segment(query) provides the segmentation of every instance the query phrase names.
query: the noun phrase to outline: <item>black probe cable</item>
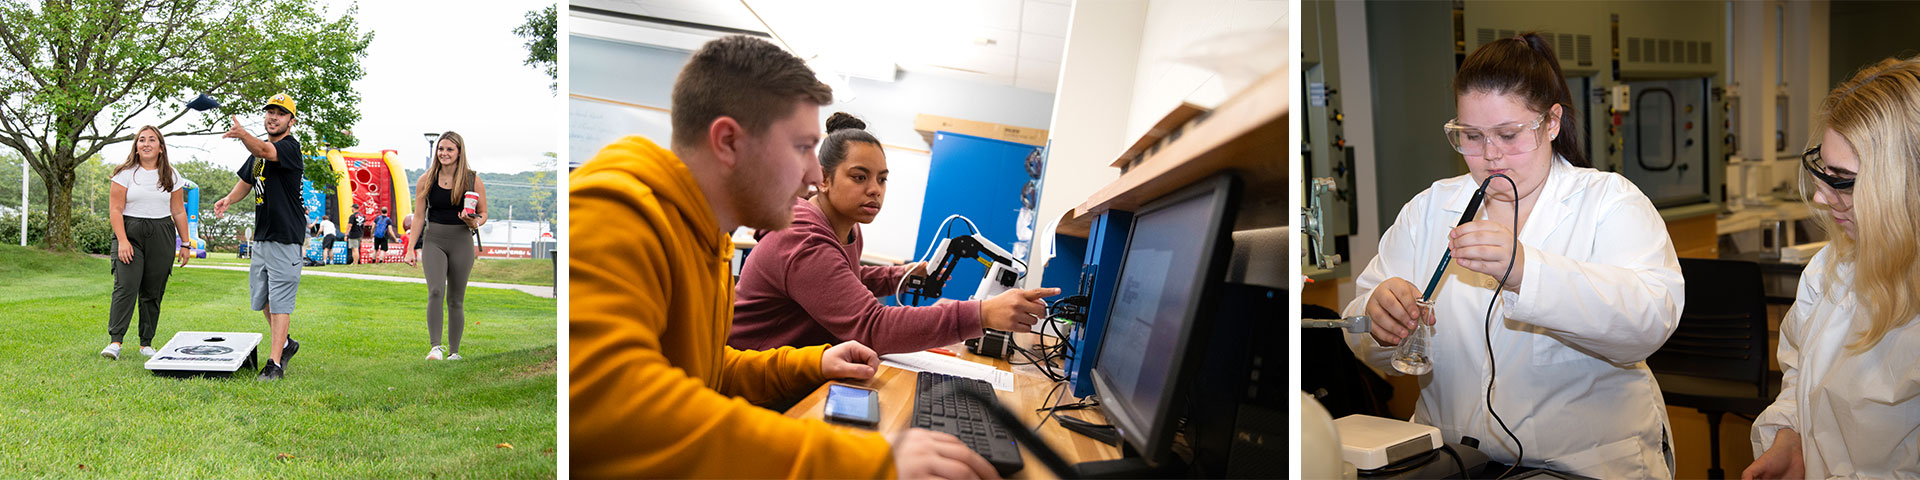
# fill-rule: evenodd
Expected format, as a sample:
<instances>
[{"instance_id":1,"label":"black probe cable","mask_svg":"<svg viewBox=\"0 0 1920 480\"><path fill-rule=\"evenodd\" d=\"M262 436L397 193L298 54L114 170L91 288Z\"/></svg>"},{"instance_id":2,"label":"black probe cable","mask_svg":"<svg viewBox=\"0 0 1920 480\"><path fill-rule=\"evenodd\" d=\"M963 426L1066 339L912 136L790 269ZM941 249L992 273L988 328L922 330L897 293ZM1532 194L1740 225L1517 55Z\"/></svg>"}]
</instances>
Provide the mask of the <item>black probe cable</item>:
<instances>
[{"instance_id":1,"label":"black probe cable","mask_svg":"<svg viewBox=\"0 0 1920 480\"><path fill-rule=\"evenodd\" d=\"M1517 231L1520 226L1517 219L1519 194L1516 183L1510 178L1502 174L1494 174L1491 178L1501 178L1507 180L1514 193L1514 242L1510 246L1510 256L1508 265L1490 299L1483 330L1489 362L1489 377L1486 390L1487 409L1509 438L1515 442L1517 449L1515 461L1507 470L1494 478L1497 480L1506 476L1519 466L1524 458L1524 445L1513 433L1498 414L1493 405L1491 395L1494 379L1497 375L1497 364L1491 344L1491 314L1511 273L1514 262L1517 258Z\"/></svg>"}]
</instances>

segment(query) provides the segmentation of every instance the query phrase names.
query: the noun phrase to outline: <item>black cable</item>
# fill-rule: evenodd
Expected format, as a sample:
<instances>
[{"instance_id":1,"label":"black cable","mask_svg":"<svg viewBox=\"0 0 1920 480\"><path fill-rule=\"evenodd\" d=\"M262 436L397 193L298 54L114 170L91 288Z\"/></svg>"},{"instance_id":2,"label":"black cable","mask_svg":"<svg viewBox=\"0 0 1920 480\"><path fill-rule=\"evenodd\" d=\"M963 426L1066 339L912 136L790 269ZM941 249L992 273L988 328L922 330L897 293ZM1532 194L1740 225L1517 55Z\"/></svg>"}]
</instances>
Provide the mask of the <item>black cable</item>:
<instances>
[{"instance_id":1,"label":"black cable","mask_svg":"<svg viewBox=\"0 0 1920 480\"><path fill-rule=\"evenodd\" d=\"M1028 359L1030 365L1034 365L1038 366L1040 371L1049 379L1057 382L1067 380L1063 374L1053 371L1051 363L1040 360L1030 351L1015 345L1009 345L1009 347ZM1013 365L1022 365L1022 364L1009 361Z\"/></svg>"},{"instance_id":2,"label":"black cable","mask_svg":"<svg viewBox=\"0 0 1920 480\"><path fill-rule=\"evenodd\" d=\"M1059 409L1055 408L1049 408L1043 419L1033 430L1037 432L1047 424ZM1042 404L1049 404L1054 402L1053 396L1056 392L1061 391L1060 387L1067 384L1064 382L1056 382L1053 388L1050 389L1048 394ZM1062 395L1061 400L1064 400L1066 396Z\"/></svg>"},{"instance_id":3,"label":"black cable","mask_svg":"<svg viewBox=\"0 0 1920 480\"><path fill-rule=\"evenodd\" d=\"M1520 193L1514 181L1505 175L1497 174L1493 176L1507 180L1514 194L1514 241L1510 246L1510 256L1508 265L1490 299L1483 330L1489 362L1489 375L1486 391L1486 399L1487 409L1509 438L1515 442L1517 449L1515 460L1507 470L1495 478L1503 478L1519 466L1524 457L1524 445L1499 416L1492 402L1491 392L1497 373L1497 364L1491 344L1491 315L1504 287L1510 276L1514 262L1517 258L1517 230L1521 227L1518 221L1519 199Z\"/></svg>"},{"instance_id":4,"label":"black cable","mask_svg":"<svg viewBox=\"0 0 1920 480\"><path fill-rule=\"evenodd\" d=\"M1463 461L1458 453L1449 445L1443 444L1440 448L1440 450L1444 451L1452 457L1456 466L1459 470L1462 479L1467 480L1471 480L1470 474L1465 466Z\"/></svg>"}]
</instances>

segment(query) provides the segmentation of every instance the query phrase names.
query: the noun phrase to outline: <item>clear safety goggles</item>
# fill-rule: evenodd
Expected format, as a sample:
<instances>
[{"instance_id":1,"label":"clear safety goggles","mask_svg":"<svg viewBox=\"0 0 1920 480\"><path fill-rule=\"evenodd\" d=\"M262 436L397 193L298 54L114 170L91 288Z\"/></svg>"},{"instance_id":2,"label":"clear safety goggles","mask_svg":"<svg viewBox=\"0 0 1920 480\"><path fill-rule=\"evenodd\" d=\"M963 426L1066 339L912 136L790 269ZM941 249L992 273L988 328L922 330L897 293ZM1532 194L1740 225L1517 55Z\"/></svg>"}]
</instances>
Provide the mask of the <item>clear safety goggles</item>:
<instances>
[{"instance_id":1,"label":"clear safety goggles","mask_svg":"<svg viewBox=\"0 0 1920 480\"><path fill-rule=\"evenodd\" d=\"M1444 126L1444 130L1450 143L1458 153L1468 156L1484 156L1488 151L1496 150L1508 155L1517 155L1536 150L1544 141L1545 136L1541 127L1545 124L1546 115L1544 113L1540 118L1532 122L1524 123L1519 122L1486 127L1476 127L1459 124L1456 119L1448 121Z\"/></svg>"}]
</instances>

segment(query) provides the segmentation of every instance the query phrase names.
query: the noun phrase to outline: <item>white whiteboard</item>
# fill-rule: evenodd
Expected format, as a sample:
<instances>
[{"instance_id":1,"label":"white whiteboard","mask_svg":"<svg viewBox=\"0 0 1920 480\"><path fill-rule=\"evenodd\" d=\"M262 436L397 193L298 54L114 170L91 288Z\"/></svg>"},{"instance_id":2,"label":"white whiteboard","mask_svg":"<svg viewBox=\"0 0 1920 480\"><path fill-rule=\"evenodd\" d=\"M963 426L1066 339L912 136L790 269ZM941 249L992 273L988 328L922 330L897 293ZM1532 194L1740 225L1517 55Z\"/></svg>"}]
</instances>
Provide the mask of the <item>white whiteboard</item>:
<instances>
[{"instance_id":1,"label":"white whiteboard","mask_svg":"<svg viewBox=\"0 0 1920 480\"><path fill-rule=\"evenodd\" d=\"M667 146L671 131L670 115L665 112L574 97L570 97L569 110L569 156L567 160L569 167L575 167L589 160L602 148L625 136L636 135L648 138L663 147Z\"/></svg>"},{"instance_id":2,"label":"white whiteboard","mask_svg":"<svg viewBox=\"0 0 1920 480\"><path fill-rule=\"evenodd\" d=\"M926 192L930 161L928 154L894 147L885 147L889 172L886 196L882 210L872 223L861 227L864 238L864 253L881 255L911 261L918 236L916 230L919 226Z\"/></svg>"}]
</instances>

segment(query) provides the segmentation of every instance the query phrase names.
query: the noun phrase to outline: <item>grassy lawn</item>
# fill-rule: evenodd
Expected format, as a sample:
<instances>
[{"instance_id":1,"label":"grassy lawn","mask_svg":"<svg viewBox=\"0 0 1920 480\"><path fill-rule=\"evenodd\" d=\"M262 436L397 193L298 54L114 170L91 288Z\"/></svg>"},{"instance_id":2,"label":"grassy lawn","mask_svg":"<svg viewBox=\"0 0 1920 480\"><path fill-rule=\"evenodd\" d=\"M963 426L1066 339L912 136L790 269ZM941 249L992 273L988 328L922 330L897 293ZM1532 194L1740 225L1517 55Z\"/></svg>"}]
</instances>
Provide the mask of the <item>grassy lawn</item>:
<instances>
[{"instance_id":1,"label":"grassy lawn","mask_svg":"<svg viewBox=\"0 0 1920 480\"><path fill-rule=\"evenodd\" d=\"M556 475L556 302L509 290L469 289L461 362L426 362L425 285L308 276L303 278L291 331L303 348L289 363L287 377L277 382L255 382L256 370L243 370L226 379L170 379L149 374L138 351L137 319L129 330L121 361L111 361L96 354L107 342L105 323L112 283L107 260L0 246L0 325L0 433L0 477L203 478L550 478ZM171 276L155 347L180 330L267 332L261 314L248 310L246 272L177 268Z\"/></svg>"},{"instance_id":2,"label":"grassy lawn","mask_svg":"<svg viewBox=\"0 0 1920 480\"><path fill-rule=\"evenodd\" d=\"M482 258L476 260L470 281L529 285L554 286L554 263L549 260L521 259L490 259ZM316 271L423 278L424 274L420 268L402 263L334 265L307 267ZM192 264L239 266L244 267L249 264L249 259L236 258L233 252L210 252L208 259L194 259Z\"/></svg>"}]
</instances>

